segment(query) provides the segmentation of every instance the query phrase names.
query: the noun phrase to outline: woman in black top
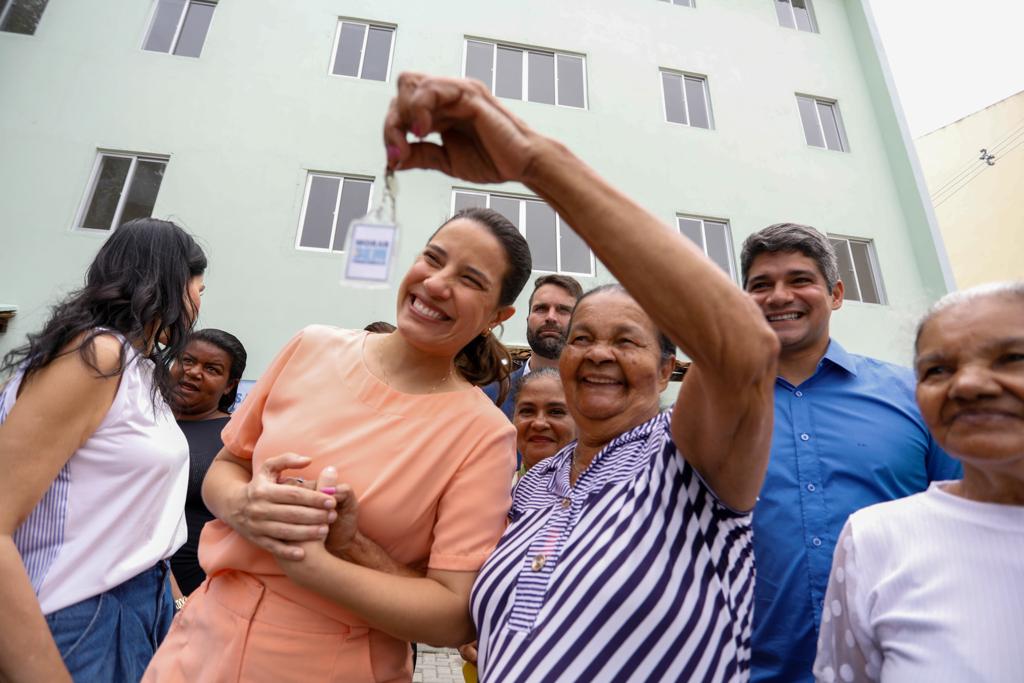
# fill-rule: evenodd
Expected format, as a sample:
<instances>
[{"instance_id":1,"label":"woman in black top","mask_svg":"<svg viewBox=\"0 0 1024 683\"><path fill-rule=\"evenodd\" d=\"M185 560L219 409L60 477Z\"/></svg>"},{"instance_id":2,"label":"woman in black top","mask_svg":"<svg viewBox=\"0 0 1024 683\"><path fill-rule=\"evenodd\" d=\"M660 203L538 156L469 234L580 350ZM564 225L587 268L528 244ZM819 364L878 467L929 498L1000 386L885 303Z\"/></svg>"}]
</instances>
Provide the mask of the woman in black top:
<instances>
[{"instance_id":1,"label":"woman in black top","mask_svg":"<svg viewBox=\"0 0 1024 683\"><path fill-rule=\"evenodd\" d=\"M245 368L247 355L243 345L235 336L221 330L209 328L194 333L173 369L176 385L173 397L174 414L188 441L190 456L189 484L185 507L189 539L171 558L172 573L182 596L188 596L206 577L198 562L197 549L202 526L215 518L204 505L201 494L202 482L213 459L223 446L220 435L228 421L236 399L238 383Z\"/></svg>"}]
</instances>

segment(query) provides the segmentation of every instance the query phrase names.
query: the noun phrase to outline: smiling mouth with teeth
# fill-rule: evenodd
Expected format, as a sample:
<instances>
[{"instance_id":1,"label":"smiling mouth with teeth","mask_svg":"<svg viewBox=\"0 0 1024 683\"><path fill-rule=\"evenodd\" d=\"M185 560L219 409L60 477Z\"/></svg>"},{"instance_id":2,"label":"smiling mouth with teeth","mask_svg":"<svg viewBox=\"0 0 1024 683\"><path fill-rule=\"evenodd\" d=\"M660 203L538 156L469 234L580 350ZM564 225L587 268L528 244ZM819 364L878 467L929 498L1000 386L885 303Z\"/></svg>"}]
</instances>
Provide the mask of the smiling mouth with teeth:
<instances>
[{"instance_id":1,"label":"smiling mouth with teeth","mask_svg":"<svg viewBox=\"0 0 1024 683\"><path fill-rule=\"evenodd\" d=\"M769 322L774 322L799 319L804 314L800 313L788 313L784 314L769 315L766 317Z\"/></svg>"},{"instance_id":2,"label":"smiling mouth with teeth","mask_svg":"<svg viewBox=\"0 0 1024 683\"><path fill-rule=\"evenodd\" d=\"M429 307L425 304L421 302L419 298L411 295L411 306L418 314L431 319L439 321L445 321L450 319L448 316L441 312Z\"/></svg>"}]
</instances>

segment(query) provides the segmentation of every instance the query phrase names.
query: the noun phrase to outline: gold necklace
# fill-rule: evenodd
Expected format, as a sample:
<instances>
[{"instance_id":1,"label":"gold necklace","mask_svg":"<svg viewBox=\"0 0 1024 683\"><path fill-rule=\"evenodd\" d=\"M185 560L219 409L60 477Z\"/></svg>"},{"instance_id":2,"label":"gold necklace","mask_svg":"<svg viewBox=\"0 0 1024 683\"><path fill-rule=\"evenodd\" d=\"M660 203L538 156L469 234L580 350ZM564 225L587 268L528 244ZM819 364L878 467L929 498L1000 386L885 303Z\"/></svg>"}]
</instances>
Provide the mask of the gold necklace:
<instances>
[{"instance_id":1,"label":"gold necklace","mask_svg":"<svg viewBox=\"0 0 1024 683\"><path fill-rule=\"evenodd\" d=\"M383 347L382 344L378 344L378 363L383 375L384 383L393 388L388 375L384 361ZM450 379L454 370L454 366L451 366L446 374L437 382L428 389L427 394L432 394Z\"/></svg>"}]
</instances>

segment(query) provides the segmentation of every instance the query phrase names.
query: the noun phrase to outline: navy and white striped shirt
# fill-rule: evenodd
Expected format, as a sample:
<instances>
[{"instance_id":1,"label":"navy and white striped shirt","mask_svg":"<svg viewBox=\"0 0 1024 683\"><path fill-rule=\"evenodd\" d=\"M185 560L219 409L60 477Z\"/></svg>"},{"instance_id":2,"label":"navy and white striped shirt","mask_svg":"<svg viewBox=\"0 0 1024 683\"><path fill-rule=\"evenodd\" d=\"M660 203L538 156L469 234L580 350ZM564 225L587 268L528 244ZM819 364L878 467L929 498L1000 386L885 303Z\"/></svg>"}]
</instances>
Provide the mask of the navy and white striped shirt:
<instances>
[{"instance_id":1,"label":"navy and white striped shirt","mask_svg":"<svg viewBox=\"0 0 1024 683\"><path fill-rule=\"evenodd\" d=\"M472 593L472 610L479 634L478 663L481 681L748 681L751 620L754 571L750 513L737 513L724 505L678 453L670 433L670 412L665 412L614 439L594 459L572 488L568 482L574 443L533 468L516 486L508 529L481 571Z\"/></svg>"}]
</instances>

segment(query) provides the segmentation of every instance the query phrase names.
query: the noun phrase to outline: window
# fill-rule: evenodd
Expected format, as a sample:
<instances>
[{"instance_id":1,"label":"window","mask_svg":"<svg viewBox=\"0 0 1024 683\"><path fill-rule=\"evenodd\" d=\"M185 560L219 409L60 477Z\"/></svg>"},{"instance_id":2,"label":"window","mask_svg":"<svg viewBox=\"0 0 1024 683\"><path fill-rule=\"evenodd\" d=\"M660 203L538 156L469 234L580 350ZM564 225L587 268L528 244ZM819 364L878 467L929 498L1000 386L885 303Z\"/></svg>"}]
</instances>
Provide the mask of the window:
<instances>
[{"instance_id":1,"label":"window","mask_svg":"<svg viewBox=\"0 0 1024 683\"><path fill-rule=\"evenodd\" d=\"M454 190L453 195L453 212L470 207L490 208L500 213L516 226L526 238L530 249L533 263L533 270L594 276L594 260L590 247L544 202L537 199L459 190Z\"/></svg>"},{"instance_id":2,"label":"window","mask_svg":"<svg viewBox=\"0 0 1024 683\"><path fill-rule=\"evenodd\" d=\"M332 74L386 82L389 76L395 27L373 25L347 20L339 20L335 38L334 53L331 69Z\"/></svg>"},{"instance_id":3,"label":"window","mask_svg":"<svg viewBox=\"0 0 1024 683\"><path fill-rule=\"evenodd\" d=\"M585 75L585 65L583 56L497 44L491 42L467 39L466 44L464 76L482 81L496 96L529 101L578 108L586 108Z\"/></svg>"},{"instance_id":4,"label":"window","mask_svg":"<svg viewBox=\"0 0 1024 683\"><path fill-rule=\"evenodd\" d=\"M735 280L735 273L732 240L728 222L724 220L679 215L677 219L678 226L681 233L692 241L731 278Z\"/></svg>"},{"instance_id":5,"label":"window","mask_svg":"<svg viewBox=\"0 0 1024 683\"><path fill-rule=\"evenodd\" d=\"M818 32L811 1L812 0L774 0L776 10L779 22L781 26L809 32Z\"/></svg>"},{"instance_id":6,"label":"window","mask_svg":"<svg viewBox=\"0 0 1024 683\"><path fill-rule=\"evenodd\" d=\"M310 173L307 181L299 232L296 243L296 248L324 251L343 252L348 228L351 221L368 214L373 180L315 173Z\"/></svg>"},{"instance_id":7,"label":"window","mask_svg":"<svg viewBox=\"0 0 1024 683\"><path fill-rule=\"evenodd\" d=\"M666 121L708 129L714 128L706 77L703 76L660 70Z\"/></svg>"},{"instance_id":8,"label":"window","mask_svg":"<svg viewBox=\"0 0 1024 683\"><path fill-rule=\"evenodd\" d=\"M861 301L866 303L885 304L885 296L880 273L874 251L872 242L868 240L829 235L829 239L837 255L840 279L844 282L844 298L848 300Z\"/></svg>"},{"instance_id":9,"label":"window","mask_svg":"<svg viewBox=\"0 0 1024 683\"><path fill-rule=\"evenodd\" d=\"M146 50L196 58L200 56L217 2L206 0L158 0L151 27L143 47Z\"/></svg>"},{"instance_id":10,"label":"window","mask_svg":"<svg viewBox=\"0 0 1024 683\"><path fill-rule=\"evenodd\" d=\"M837 151L848 151L848 145L837 102L803 95L797 95L798 105L807 144L812 146L825 148Z\"/></svg>"},{"instance_id":11,"label":"window","mask_svg":"<svg viewBox=\"0 0 1024 683\"><path fill-rule=\"evenodd\" d=\"M167 163L167 158L116 153L101 152L95 164L87 198L76 227L97 230L111 230L133 219L151 216Z\"/></svg>"},{"instance_id":12,"label":"window","mask_svg":"<svg viewBox=\"0 0 1024 683\"><path fill-rule=\"evenodd\" d=\"M694 0L660 0L660 1L669 3L675 5L691 7L695 6Z\"/></svg>"},{"instance_id":13,"label":"window","mask_svg":"<svg viewBox=\"0 0 1024 683\"><path fill-rule=\"evenodd\" d=\"M0 0L0 31L30 35L34 34L47 4L48 0Z\"/></svg>"}]
</instances>

